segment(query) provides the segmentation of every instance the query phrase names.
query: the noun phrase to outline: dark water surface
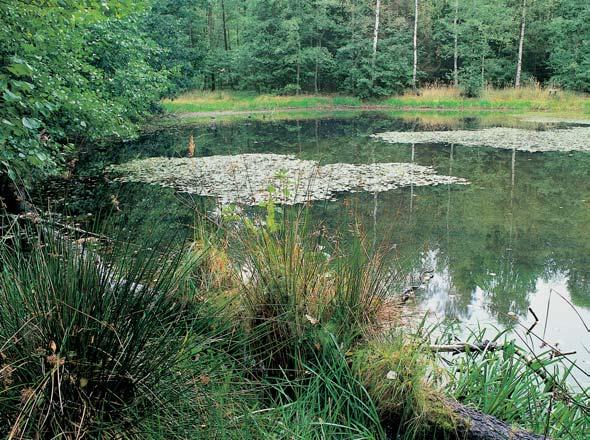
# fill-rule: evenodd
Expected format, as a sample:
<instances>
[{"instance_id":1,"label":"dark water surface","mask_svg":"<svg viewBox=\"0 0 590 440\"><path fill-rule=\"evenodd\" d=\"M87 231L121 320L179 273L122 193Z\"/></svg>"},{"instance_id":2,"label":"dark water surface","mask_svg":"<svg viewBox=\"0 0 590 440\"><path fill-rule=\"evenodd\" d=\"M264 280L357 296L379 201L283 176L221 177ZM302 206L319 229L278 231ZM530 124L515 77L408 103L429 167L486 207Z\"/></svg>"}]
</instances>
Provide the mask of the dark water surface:
<instances>
[{"instance_id":1,"label":"dark water surface","mask_svg":"<svg viewBox=\"0 0 590 440\"><path fill-rule=\"evenodd\" d=\"M398 263L407 274L433 268L434 276L417 294L418 303L432 314L432 320L456 320L470 327L493 325L522 331L518 321L528 327L534 320L529 307L541 320L535 330L564 351L576 351L575 359L581 369L590 371L590 286L590 153L531 153L443 144L395 145L374 140L368 135L385 131L447 129L451 128L476 129L485 123L476 117L447 120L414 117L402 119L375 113L367 113L344 119L321 119L304 121L216 123L181 129L173 128L149 134L136 141L119 146L89 151L81 160L72 183L56 185L48 190L58 209L66 208L75 213L89 213L116 220L139 239L156 225L171 236L193 225L195 205L212 207L214 203L176 194L172 189L137 183L113 183L104 178L103 169L106 165L149 156L186 157L189 136L193 135L198 156L246 153L267 153L296 154L303 159L312 159L327 163L413 162L434 167L437 173L468 178L472 185L408 188L376 194L343 194L336 201L318 202L313 208L314 215L334 231L343 226L343 204L353 206L372 238L395 245Z\"/></svg>"}]
</instances>

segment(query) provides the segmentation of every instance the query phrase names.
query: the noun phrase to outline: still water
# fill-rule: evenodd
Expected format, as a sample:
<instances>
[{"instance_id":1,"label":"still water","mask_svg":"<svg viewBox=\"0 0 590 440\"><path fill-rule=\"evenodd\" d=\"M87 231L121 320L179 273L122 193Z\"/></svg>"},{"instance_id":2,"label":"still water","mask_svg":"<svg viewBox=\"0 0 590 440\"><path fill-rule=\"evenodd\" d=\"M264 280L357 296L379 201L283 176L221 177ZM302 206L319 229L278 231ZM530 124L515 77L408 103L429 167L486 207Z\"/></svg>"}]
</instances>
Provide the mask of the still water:
<instances>
[{"instance_id":1,"label":"still water","mask_svg":"<svg viewBox=\"0 0 590 440\"><path fill-rule=\"evenodd\" d=\"M361 113L338 119L320 119L280 122L243 121L234 123L211 122L192 127L171 128L145 135L136 141L114 147L90 149L81 159L74 178L68 183L61 182L49 191L54 204L75 214L93 214L122 225L138 239L144 234L153 234L154 225L171 236L188 229L193 222L195 206L201 209L211 208L214 202L181 195L168 188L138 183L114 183L103 175L104 166L133 159L153 156L186 157L189 137L193 135L197 156L261 153L296 154L299 158L331 163L411 162L434 167L437 173L467 178L472 185L407 188L376 194L360 193L340 195L335 201L319 202L312 207L313 215L332 230L344 227L343 206L353 206L370 237L395 249L397 266L409 277L425 270L434 270L432 279L416 292L417 305L435 321L458 321L465 328L484 326L513 329L517 343L525 334L524 328L534 323L533 312L539 319L535 332L565 352L576 351L574 358L580 370L590 371L590 153L533 153L445 144L388 144L368 137L382 131L468 129L501 124L519 125L516 121L507 119L498 121L482 118L401 117L375 113ZM590 378L582 372L576 376L590 384Z\"/></svg>"}]
</instances>

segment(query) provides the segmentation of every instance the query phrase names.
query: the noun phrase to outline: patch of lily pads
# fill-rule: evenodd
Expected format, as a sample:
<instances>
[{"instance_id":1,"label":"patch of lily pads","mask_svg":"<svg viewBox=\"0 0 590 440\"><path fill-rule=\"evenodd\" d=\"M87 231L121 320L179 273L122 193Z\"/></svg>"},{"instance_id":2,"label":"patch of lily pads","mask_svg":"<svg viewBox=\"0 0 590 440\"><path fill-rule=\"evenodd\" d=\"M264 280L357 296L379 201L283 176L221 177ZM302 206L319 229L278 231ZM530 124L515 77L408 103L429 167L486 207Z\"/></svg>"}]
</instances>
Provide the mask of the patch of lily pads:
<instances>
[{"instance_id":1,"label":"patch of lily pads","mask_svg":"<svg viewBox=\"0 0 590 440\"><path fill-rule=\"evenodd\" d=\"M243 154L230 156L216 156L193 158L168 158L156 157L136 160L110 167L119 175L116 180L128 182L142 182L170 187L182 192L203 196L217 197L223 204L234 203L256 205L272 199L279 203L294 204L320 200L329 200L344 192L382 192L404 187L449 184L468 185L467 179L436 174L434 168L410 163L389 163L357 164L339 163L322 165L315 161L298 159L293 155L265 154Z\"/></svg>"},{"instance_id":2,"label":"patch of lily pads","mask_svg":"<svg viewBox=\"0 0 590 440\"><path fill-rule=\"evenodd\" d=\"M478 130L435 131L415 132L387 132L371 135L375 138L391 143L413 144L440 143L457 144L477 147L481 146L530 152L539 152L560 151L564 152L577 151L590 152L590 127L578 127L563 129L529 130L516 128L497 127Z\"/></svg>"}]
</instances>

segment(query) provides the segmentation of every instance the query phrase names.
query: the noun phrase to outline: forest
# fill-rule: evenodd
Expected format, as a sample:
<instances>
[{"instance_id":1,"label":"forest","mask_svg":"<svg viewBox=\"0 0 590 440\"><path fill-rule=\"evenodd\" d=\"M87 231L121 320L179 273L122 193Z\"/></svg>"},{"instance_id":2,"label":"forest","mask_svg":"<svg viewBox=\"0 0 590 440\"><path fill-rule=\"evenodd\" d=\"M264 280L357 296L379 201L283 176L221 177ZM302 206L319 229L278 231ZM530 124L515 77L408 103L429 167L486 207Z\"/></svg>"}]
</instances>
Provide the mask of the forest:
<instances>
[{"instance_id":1,"label":"forest","mask_svg":"<svg viewBox=\"0 0 590 440\"><path fill-rule=\"evenodd\" d=\"M198 1L166 0L156 2L126 1L2 1L1 57L3 61L1 81L3 104L1 111L2 166L9 175L26 177L32 171L48 172L62 158L60 153L73 145L108 136L126 137L146 115L157 111L160 98L195 89L229 89L292 94L311 92L336 92L364 97L387 96L426 84L455 84L475 96L484 85L503 87L535 82L571 90L590 92L590 11L585 0L514 1L510 0L428 1L386 1L382 2L321 0L297 1L249 0Z\"/></svg>"},{"instance_id":2,"label":"forest","mask_svg":"<svg viewBox=\"0 0 590 440\"><path fill-rule=\"evenodd\" d=\"M586 0L0 0L0 437L10 439L310 439L584 440L590 438L590 180L590 2Z\"/></svg>"}]
</instances>

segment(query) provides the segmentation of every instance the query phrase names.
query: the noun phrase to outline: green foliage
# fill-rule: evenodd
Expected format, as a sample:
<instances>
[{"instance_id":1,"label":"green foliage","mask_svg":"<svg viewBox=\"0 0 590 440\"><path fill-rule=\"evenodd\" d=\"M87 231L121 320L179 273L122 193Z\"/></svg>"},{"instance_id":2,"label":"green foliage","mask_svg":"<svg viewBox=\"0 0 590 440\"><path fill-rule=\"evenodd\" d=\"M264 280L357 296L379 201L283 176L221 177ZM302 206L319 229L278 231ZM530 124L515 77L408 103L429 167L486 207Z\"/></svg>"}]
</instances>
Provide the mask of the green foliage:
<instances>
[{"instance_id":1,"label":"green foliage","mask_svg":"<svg viewBox=\"0 0 590 440\"><path fill-rule=\"evenodd\" d=\"M441 393L431 385L440 377L441 372L433 357L428 355L428 351L424 344L426 338L422 335L411 334L409 330L395 329L389 333L371 341L365 347L357 349L353 356L352 367L376 403L379 414L384 424L400 438L410 439L425 438L444 438L455 430L457 422L451 410L447 408ZM434 379L426 380L429 375Z\"/></svg>"},{"instance_id":2,"label":"green foliage","mask_svg":"<svg viewBox=\"0 0 590 440\"><path fill-rule=\"evenodd\" d=\"M240 248L244 260L241 264L247 272L241 288L244 306L250 319L249 326L259 341L258 355L265 366L279 366L295 373L309 360L316 344L322 344L318 337L318 329L325 328L344 344L352 344L377 324L377 313L384 302L393 280L387 271L382 270L380 255L368 248L360 232L351 234L350 252L346 253L339 247L312 235L311 225L303 212L291 211L283 212L280 222L269 221L269 216L275 216L274 204L273 208L267 212L267 221L265 227L258 227L247 220L244 229L228 238Z\"/></svg>"},{"instance_id":3,"label":"green foliage","mask_svg":"<svg viewBox=\"0 0 590 440\"><path fill-rule=\"evenodd\" d=\"M0 3L1 22L0 31L0 91L2 102L0 113L0 156L1 172L8 173L13 180L19 178L26 180L35 175L55 171L64 160L64 154L71 150L71 145L111 136L126 137L134 134L134 124L151 111L167 87L166 72L153 70L148 61L158 56L158 48L138 29L138 18L142 12L141 4L135 5L132 13L126 3L116 2L40 1L33 2Z\"/></svg>"},{"instance_id":4,"label":"green foliage","mask_svg":"<svg viewBox=\"0 0 590 440\"><path fill-rule=\"evenodd\" d=\"M154 4L148 19L151 34L167 50L166 67L171 70L178 68L182 73L176 78L177 92L192 87L215 89L228 88L270 93L295 94L321 91L350 93L363 98L386 96L398 93L411 86L414 13L413 2L381 5L376 54L372 54L376 8L375 1L355 0L340 3L333 0L228 0L200 3L167 1ZM471 72L479 71L482 85L504 87L514 85L523 2L510 0L476 0L470 1L437 0L419 3L418 40L418 78L421 83L449 83L454 77L455 38L457 51L458 70ZM550 2L527 2L522 78L545 83L556 83L573 90L587 90L588 38L588 5L582 0L559 0ZM464 89L474 90L471 73Z\"/></svg>"},{"instance_id":5,"label":"green foliage","mask_svg":"<svg viewBox=\"0 0 590 440\"><path fill-rule=\"evenodd\" d=\"M336 340L331 334L325 334L324 343L319 351L304 365L305 377L294 380L279 380L273 387L273 391L278 394L272 414L277 420L276 426L266 434L276 438L321 439L382 439L386 437L375 403L349 364L349 361Z\"/></svg>"},{"instance_id":6,"label":"green foliage","mask_svg":"<svg viewBox=\"0 0 590 440\"><path fill-rule=\"evenodd\" d=\"M486 352L482 354L470 353L461 356L452 363L450 371L452 380L447 389L459 400L474 405L486 413L555 439L586 439L590 434L590 398L587 390L580 389L576 392L572 391L571 386L577 371L566 359L553 356L550 350L533 356L513 342L504 342L501 350ZM485 340L485 330L472 332L470 339L474 341ZM501 344L503 339L501 332L493 339Z\"/></svg>"},{"instance_id":7,"label":"green foliage","mask_svg":"<svg viewBox=\"0 0 590 440\"><path fill-rule=\"evenodd\" d=\"M195 2L188 0L164 0L153 2L149 14L144 18L142 26L145 32L158 43L161 50L157 57L151 58L151 64L158 70L166 70L170 72L170 79L173 85L170 91L174 93L203 86L204 78L205 59L208 53L208 46L205 39L201 37L200 29L206 26L206 19L203 9L195 7Z\"/></svg>"},{"instance_id":8,"label":"green foliage","mask_svg":"<svg viewBox=\"0 0 590 440\"><path fill-rule=\"evenodd\" d=\"M476 69L469 67L461 70L460 75L461 80L460 85L461 95L468 98L476 98L480 96L483 90L484 85L482 79L481 73Z\"/></svg>"},{"instance_id":9,"label":"green foliage","mask_svg":"<svg viewBox=\"0 0 590 440\"><path fill-rule=\"evenodd\" d=\"M553 73L552 81L568 89L590 92L590 4L583 0L570 0L560 2L557 16L552 22L550 28L550 42L552 49L549 58L549 64Z\"/></svg>"}]
</instances>

